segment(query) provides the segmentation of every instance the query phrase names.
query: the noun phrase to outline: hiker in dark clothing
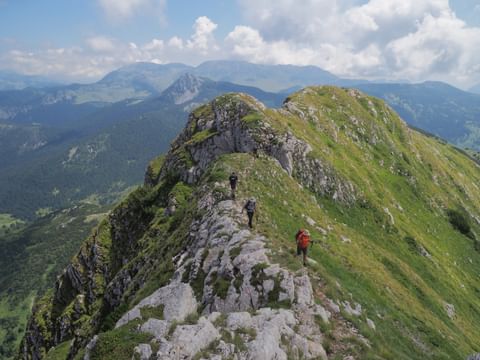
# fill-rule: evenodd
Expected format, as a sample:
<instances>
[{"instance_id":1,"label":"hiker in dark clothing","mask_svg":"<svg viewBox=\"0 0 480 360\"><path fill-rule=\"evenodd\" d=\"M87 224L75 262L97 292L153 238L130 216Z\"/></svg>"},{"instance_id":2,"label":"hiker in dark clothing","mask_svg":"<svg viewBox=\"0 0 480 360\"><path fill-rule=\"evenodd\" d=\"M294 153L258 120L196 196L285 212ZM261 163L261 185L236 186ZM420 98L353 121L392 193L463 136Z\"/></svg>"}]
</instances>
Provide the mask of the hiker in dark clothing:
<instances>
[{"instance_id":1,"label":"hiker in dark clothing","mask_svg":"<svg viewBox=\"0 0 480 360\"><path fill-rule=\"evenodd\" d=\"M311 241L309 231L304 229L300 229L296 234L295 236L297 247L297 256L303 254L303 262L304 266L307 266L307 251Z\"/></svg>"},{"instance_id":2,"label":"hiker in dark clothing","mask_svg":"<svg viewBox=\"0 0 480 360\"><path fill-rule=\"evenodd\" d=\"M238 177L235 172L232 172L229 178L230 185L231 187L231 195L232 199L235 199L235 193L237 185Z\"/></svg>"},{"instance_id":3,"label":"hiker in dark clothing","mask_svg":"<svg viewBox=\"0 0 480 360\"><path fill-rule=\"evenodd\" d=\"M243 207L242 212L243 214L243 210L246 210L247 211L248 219L249 219L248 226L251 228L253 228L252 220L256 210L256 202L255 198L250 198Z\"/></svg>"}]
</instances>

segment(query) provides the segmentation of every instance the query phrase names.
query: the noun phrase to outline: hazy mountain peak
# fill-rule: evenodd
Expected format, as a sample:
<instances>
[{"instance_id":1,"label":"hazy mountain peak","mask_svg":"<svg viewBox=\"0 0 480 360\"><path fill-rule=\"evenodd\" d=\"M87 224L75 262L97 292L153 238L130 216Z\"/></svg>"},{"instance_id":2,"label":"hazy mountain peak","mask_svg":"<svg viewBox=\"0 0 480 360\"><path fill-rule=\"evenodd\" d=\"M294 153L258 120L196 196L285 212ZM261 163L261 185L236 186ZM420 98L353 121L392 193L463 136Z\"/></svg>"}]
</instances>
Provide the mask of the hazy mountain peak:
<instances>
[{"instance_id":1,"label":"hazy mountain peak","mask_svg":"<svg viewBox=\"0 0 480 360\"><path fill-rule=\"evenodd\" d=\"M171 85L162 93L162 96L169 98L177 105L183 104L196 98L199 94L202 86L209 79L202 78L195 75L191 73L186 73L182 75Z\"/></svg>"}]
</instances>

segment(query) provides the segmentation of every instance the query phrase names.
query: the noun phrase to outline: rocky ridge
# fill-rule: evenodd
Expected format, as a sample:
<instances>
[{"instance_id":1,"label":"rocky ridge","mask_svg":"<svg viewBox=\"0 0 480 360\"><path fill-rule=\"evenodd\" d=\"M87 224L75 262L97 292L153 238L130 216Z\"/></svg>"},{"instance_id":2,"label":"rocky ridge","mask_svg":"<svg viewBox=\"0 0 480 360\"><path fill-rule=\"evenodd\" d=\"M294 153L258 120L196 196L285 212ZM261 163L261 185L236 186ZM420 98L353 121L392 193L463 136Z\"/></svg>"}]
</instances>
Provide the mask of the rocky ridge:
<instances>
[{"instance_id":1,"label":"rocky ridge","mask_svg":"<svg viewBox=\"0 0 480 360\"><path fill-rule=\"evenodd\" d=\"M352 183L343 178L335 171L331 165L309 155L312 149L309 144L297 138L290 132L283 134L279 133L267 122L262 121L262 111L266 109L263 104L246 94L220 97L209 104L200 108L192 114L185 130L172 145L172 149L167 157L165 165L161 172L160 176L164 176L173 169L178 173L181 180L187 183L196 183L209 165L223 154L236 153L250 153L255 149L277 160L282 167L290 175L295 175L302 184L320 195L330 196L339 201L347 204L355 202L357 195ZM288 102L284 108L288 109Z\"/></svg>"},{"instance_id":2,"label":"rocky ridge","mask_svg":"<svg viewBox=\"0 0 480 360\"><path fill-rule=\"evenodd\" d=\"M152 335L159 348L156 354L156 359L191 358L212 344L216 345L209 350L215 355L205 355L205 359L217 359L233 357L240 359L287 359L287 353L299 358L302 353L305 359L328 358L322 346L322 335L316 322L316 315L328 324L330 312L314 302L312 286L305 270L295 274L270 262L265 244L265 238L245 228L240 222L240 207L231 200L226 200L216 203L208 193L198 205L207 212L201 220L193 225L191 247L177 255L176 271L170 284L157 290L121 317L116 324L117 328L137 319L142 319L140 330ZM168 337L168 333L174 321L182 322L198 309L201 315L196 324L178 325ZM163 319L147 318L142 316L142 309L163 306ZM238 330L244 333L242 337L244 344L236 348L221 337L233 338ZM152 353L151 344L140 344L136 349L145 360ZM203 274L205 284L196 295L190 284L198 279L199 273ZM284 308L277 308L280 303Z\"/></svg>"},{"instance_id":3,"label":"rocky ridge","mask_svg":"<svg viewBox=\"0 0 480 360\"><path fill-rule=\"evenodd\" d=\"M293 354L294 358L326 358L318 319L328 324L330 312L314 301L312 286L306 271L294 273L271 262L265 245L267 238L240 226L240 204L225 199L204 186L195 213L206 213L201 220L191 222L182 250L174 255L172 281L141 301L117 321L116 328L140 319L139 330L152 335L157 359L191 358L210 345L213 358L233 357L239 359L284 359ZM87 345L87 340L97 332L104 313L118 309L127 294L143 286L150 266L159 259L137 255L152 218L144 210L144 202L132 201L116 208L110 215L108 221L95 232L57 281L51 304L45 309L40 302L34 310L38 316L32 317L23 345L23 359L40 359L48 348L72 338L69 359L86 345L85 359L95 348L95 336ZM344 180L328 165L307 157L310 146L288 133L280 138L269 124L250 127L243 118L256 115L265 106L249 96L242 94L221 97L192 114L185 130L174 143L160 171L153 178L151 169L146 173L146 188L157 189L173 178L197 186L210 165L223 154L251 152L255 148L273 159L291 176L302 166L300 181L322 195L327 195L347 204L355 201L354 185ZM171 192L165 199L164 217L174 217L178 201ZM201 316L196 324L179 326L171 335L167 329L196 312ZM146 318L142 315L143 307L163 307L162 319ZM156 355L149 344L139 344L135 349L144 358ZM238 328L247 331L237 348L222 338L233 339ZM184 340L198 338L198 343ZM88 316L89 327L83 321Z\"/></svg>"},{"instance_id":4,"label":"rocky ridge","mask_svg":"<svg viewBox=\"0 0 480 360\"><path fill-rule=\"evenodd\" d=\"M352 159L359 155L352 150L362 149L360 164L390 180L395 178L396 186L422 202L424 189L419 186L424 171L434 172L432 164L426 166L427 152L418 152L419 143L427 140L412 132L386 107L354 90L311 88L287 99L281 110L270 110L245 94L231 94L220 97L192 112L186 127L173 144L165 159L152 162L145 177L145 185L130 195L92 234L58 280L54 291L37 302L23 343L21 359L59 358L80 359L302 359L329 358L358 359L379 354L387 358L408 354L415 358L436 358L437 354L474 353L475 345L455 349L454 332L447 332L452 323L463 316L464 305L445 293L440 297L421 282L409 283L421 275L410 276L405 264L409 261L424 268L444 266L434 245L404 235L405 213L411 204L401 200L392 201L383 188L393 189L387 181L377 186L375 176L355 177L335 160L344 145ZM313 250L315 260L322 254L322 265L312 260L311 271L296 266L291 252L293 228L304 222L320 240L321 251ZM259 196L266 212L255 230L247 229L240 208L246 196ZM226 180L231 169L237 170L243 183L237 202L230 200ZM430 138L436 158L443 152L466 163L473 179L477 176L468 159L454 150L437 147ZM444 231L466 248L472 245L475 234L458 234L457 230L445 227ZM409 320L409 311L397 312L405 303L416 305L409 308L416 322L411 328L397 319ZM451 226L429 196L428 201L440 224ZM328 146L319 147L317 139L326 135ZM308 99L320 97L326 102L314 106ZM473 215L476 210L467 199L465 205ZM435 310L434 320L421 316ZM442 162L442 171L456 175ZM380 207L375 202L376 194L383 197ZM424 324L428 321L435 321L435 330ZM417 293L422 304L411 301ZM469 195L471 185L462 183ZM362 170L354 163L355 175ZM401 256L401 263L389 252ZM435 194L438 203L446 200Z\"/></svg>"}]
</instances>

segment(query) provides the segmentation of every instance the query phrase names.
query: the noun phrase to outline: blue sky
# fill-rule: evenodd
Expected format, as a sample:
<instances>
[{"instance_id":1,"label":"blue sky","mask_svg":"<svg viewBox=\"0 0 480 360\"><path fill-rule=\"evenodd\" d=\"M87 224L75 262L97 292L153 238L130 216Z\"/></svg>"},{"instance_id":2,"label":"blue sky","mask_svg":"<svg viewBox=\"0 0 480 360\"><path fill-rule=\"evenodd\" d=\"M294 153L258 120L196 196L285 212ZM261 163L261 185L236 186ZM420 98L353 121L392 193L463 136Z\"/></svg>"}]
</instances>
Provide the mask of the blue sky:
<instances>
[{"instance_id":1,"label":"blue sky","mask_svg":"<svg viewBox=\"0 0 480 360\"><path fill-rule=\"evenodd\" d=\"M159 63L182 62L194 65L206 60L217 59L239 59L258 63L316 65L343 77L423 80L443 80L465 88L480 82L480 0L328 0L67 0L0 0L0 69L8 69L27 74L43 75L59 79L82 81L94 81L113 69L135 61L150 61Z\"/></svg>"},{"instance_id":2,"label":"blue sky","mask_svg":"<svg viewBox=\"0 0 480 360\"><path fill-rule=\"evenodd\" d=\"M7 0L0 3L0 27L1 36L17 40L21 44L34 47L39 45L51 43L57 46L68 46L81 43L85 37L100 34L136 42L146 42L157 36L170 37L175 35L183 37L189 36L192 30L192 25L198 17L203 15L215 20L219 27L219 33L226 35L228 31L232 29L238 19L239 10L236 2L227 0L180 0L170 1L163 10L150 12L140 10L125 18L116 18L108 15L98 1L86 0Z\"/></svg>"}]
</instances>

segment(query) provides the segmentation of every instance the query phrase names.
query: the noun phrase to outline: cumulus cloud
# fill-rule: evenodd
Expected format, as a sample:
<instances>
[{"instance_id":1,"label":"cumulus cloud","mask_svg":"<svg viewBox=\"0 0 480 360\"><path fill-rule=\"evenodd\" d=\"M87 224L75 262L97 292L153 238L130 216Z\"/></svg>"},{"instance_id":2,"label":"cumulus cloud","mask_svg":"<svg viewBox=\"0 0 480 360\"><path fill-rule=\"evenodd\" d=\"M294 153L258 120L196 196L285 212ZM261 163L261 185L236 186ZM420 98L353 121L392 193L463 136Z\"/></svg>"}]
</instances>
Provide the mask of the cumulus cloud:
<instances>
[{"instance_id":1,"label":"cumulus cloud","mask_svg":"<svg viewBox=\"0 0 480 360\"><path fill-rule=\"evenodd\" d=\"M214 35L217 25L207 17L203 16L197 19L193 25L193 32L191 36L185 39L175 36L168 39L154 38L145 43L123 42L121 40L99 35L85 39L85 46L66 48L50 48L33 51L23 51L17 49L0 53L0 67L8 68L26 74L38 74L62 77L77 81L90 81L95 80L110 71L127 64L140 61L145 62L164 63L173 62L196 63L226 56L218 45Z\"/></svg>"},{"instance_id":2,"label":"cumulus cloud","mask_svg":"<svg viewBox=\"0 0 480 360\"><path fill-rule=\"evenodd\" d=\"M164 17L163 13L166 6L166 0L98 0L99 5L101 6L105 13L110 19L117 20L122 20L130 17L142 10L149 10L147 11L155 10L161 21L164 21Z\"/></svg>"},{"instance_id":3,"label":"cumulus cloud","mask_svg":"<svg viewBox=\"0 0 480 360\"><path fill-rule=\"evenodd\" d=\"M191 49L195 49L199 50L202 54L206 54L211 48L216 49L215 39L213 34L216 29L218 25L213 22L206 16L202 16L197 19L193 27L194 33L191 38L191 39L187 41L187 47Z\"/></svg>"},{"instance_id":4,"label":"cumulus cloud","mask_svg":"<svg viewBox=\"0 0 480 360\"><path fill-rule=\"evenodd\" d=\"M183 49L184 45L184 43L182 39L176 36L173 37L168 40L168 45L174 48Z\"/></svg>"},{"instance_id":5,"label":"cumulus cloud","mask_svg":"<svg viewBox=\"0 0 480 360\"><path fill-rule=\"evenodd\" d=\"M160 39L152 39L150 42L144 45L144 49L148 51L156 50L159 51L163 50L164 46L164 41Z\"/></svg>"},{"instance_id":6,"label":"cumulus cloud","mask_svg":"<svg viewBox=\"0 0 480 360\"><path fill-rule=\"evenodd\" d=\"M309 48L304 48L295 46L283 40L266 42L257 30L247 26L236 26L234 30L226 36L226 44L232 54L257 63L276 63L289 64L294 63L304 65L311 63L314 60L315 52Z\"/></svg>"},{"instance_id":7,"label":"cumulus cloud","mask_svg":"<svg viewBox=\"0 0 480 360\"><path fill-rule=\"evenodd\" d=\"M74 47L70 48L64 48L48 49L38 52L30 52L18 50L12 50L3 55L0 59L2 62L6 60L10 63L10 68L19 72L31 75L36 75L40 74L54 76L63 76L67 73L71 79L82 79L97 78L104 74L105 70L111 65L115 63L115 58L107 56L85 56L85 51L79 47Z\"/></svg>"},{"instance_id":8,"label":"cumulus cloud","mask_svg":"<svg viewBox=\"0 0 480 360\"><path fill-rule=\"evenodd\" d=\"M97 37L92 37L87 39L86 42L89 47L94 51L99 52L109 52L114 51L116 47L113 40L107 37L103 36L95 36Z\"/></svg>"},{"instance_id":9,"label":"cumulus cloud","mask_svg":"<svg viewBox=\"0 0 480 360\"><path fill-rule=\"evenodd\" d=\"M237 0L246 15L248 27L237 27L226 37L230 47L237 57L264 62L303 64L307 63L320 66L339 75L354 77L376 77L418 80L433 78L460 83L466 82L473 77L480 81L478 69L480 62L480 28L468 27L466 23L457 17L450 7L448 0L371 0L367 1L345 0L304 0L301 7L296 0Z\"/></svg>"},{"instance_id":10,"label":"cumulus cloud","mask_svg":"<svg viewBox=\"0 0 480 360\"><path fill-rule=\"evenodd\" d=\"M158 63L177 62L196 64L206 60L225 58L240 59L258 63L273 64L315 65L341 76L359 78L408 79L414 81L430 79L444 80L466 87L480 81L480 28L469 26L453 12L447 0L303 0L300 7L297 0L237 0L243 15L243 23L232 27L223 39L216 39L217 23L205 16L198 17L192 27L192 34L188 37L172 36L168 38L155 37L144 43L128 43L102 36L89 37L82 48L40 50L33 54L21 51L17 53L4 51L0 53L0 64L25 72L41 71L42 67L51 73L72 70L74 74L88 74L92 77L128 63L138 61L150 61ZM112 14L125 18L153 4L165 4L165 0L98 0ZM51 52L59 52L54 61ZM51 65L52 61L60 64Z\"/></svg>"}]
</instances>

